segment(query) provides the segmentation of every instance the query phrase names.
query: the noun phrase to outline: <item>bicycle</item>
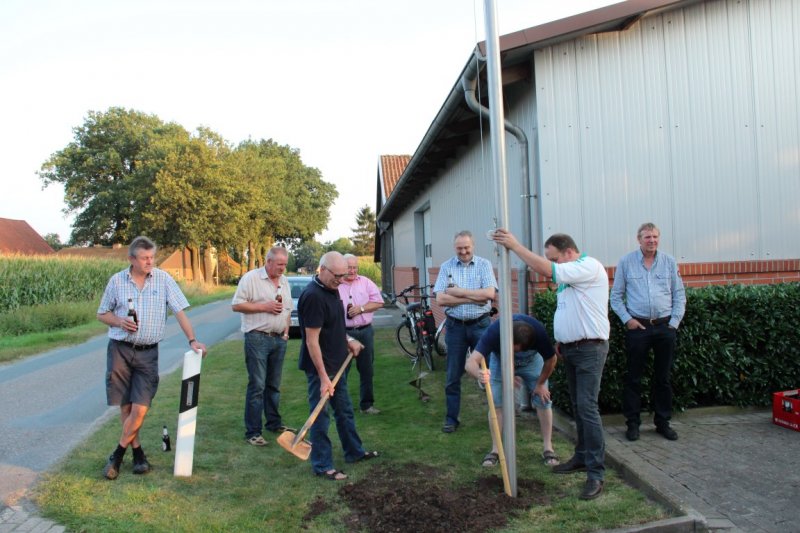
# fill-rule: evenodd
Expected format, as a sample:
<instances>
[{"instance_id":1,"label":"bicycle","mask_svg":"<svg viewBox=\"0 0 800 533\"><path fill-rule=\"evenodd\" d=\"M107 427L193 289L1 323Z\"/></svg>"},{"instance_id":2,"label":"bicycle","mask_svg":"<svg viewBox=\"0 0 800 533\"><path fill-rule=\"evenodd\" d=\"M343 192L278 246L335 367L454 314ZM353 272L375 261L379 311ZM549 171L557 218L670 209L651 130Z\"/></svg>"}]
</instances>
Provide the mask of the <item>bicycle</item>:
<instances>
[{"instance_id":1,"label":"bicycle","mask_svg":"<svg viewBox=\"0 0 800 533\"><path fill-rule=\"evenodd\" d=\"M434 286L417 286L413 285L406 288L391 298L393 302L398 304L404 311L403 320L397 327L395 336L401 348L412 361L412 368L421 360L425 361L426 366L432 371L434 370L434 362L432 356L434 350L443 355L440 341L444 323L437 329L431 308L429 304L429 291ZM409 303L410 298L416 298L421 301ZM412 294L415 290L418 294ZM422 338L422 342L417 341Z\"/></svg>"}]
</instances>

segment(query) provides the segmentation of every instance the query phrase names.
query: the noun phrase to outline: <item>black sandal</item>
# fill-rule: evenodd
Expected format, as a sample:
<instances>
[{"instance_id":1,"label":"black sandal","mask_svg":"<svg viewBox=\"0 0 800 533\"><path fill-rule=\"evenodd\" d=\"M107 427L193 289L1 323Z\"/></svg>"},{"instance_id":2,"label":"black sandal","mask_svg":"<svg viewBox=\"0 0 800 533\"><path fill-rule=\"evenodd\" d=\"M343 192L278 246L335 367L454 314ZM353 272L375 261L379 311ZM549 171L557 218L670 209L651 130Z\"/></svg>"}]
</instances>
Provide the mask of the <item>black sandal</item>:
<instances>
[{"instance_id":1,"label":"black sandal","mask_svg":"<svg viewBox=\"0 0 800 533\"><path fill-rule=\"evenodd\" d=\"M336 470L338 469L334 469L330 471L320 472L315 472L316 476L320 476L324 477L329 480L334 481L342 481L348 479L348 477L344 471Z\"/></svg>"},{"instance_id":2,"label":"black sandal","mask_svg":"<svg viewBox=\"0 0 800 533\"><path fill-rule=\"evenodd\" d=\"M486 454L482 461L482 466L487 468L496 466L499 461L499 453L491 452Z\"/></svg>"},{"instance_id":3,"label":"black sandal","mask_svg":"<svg viewBox=\"0 0 800 533\"><path fill-rule=\"evenodd\" d=\"M379 452L377 451L368 451L364 453L364 455L358 461L362 461L371 459L379 457Z\"/></svg>"}]
</instances>

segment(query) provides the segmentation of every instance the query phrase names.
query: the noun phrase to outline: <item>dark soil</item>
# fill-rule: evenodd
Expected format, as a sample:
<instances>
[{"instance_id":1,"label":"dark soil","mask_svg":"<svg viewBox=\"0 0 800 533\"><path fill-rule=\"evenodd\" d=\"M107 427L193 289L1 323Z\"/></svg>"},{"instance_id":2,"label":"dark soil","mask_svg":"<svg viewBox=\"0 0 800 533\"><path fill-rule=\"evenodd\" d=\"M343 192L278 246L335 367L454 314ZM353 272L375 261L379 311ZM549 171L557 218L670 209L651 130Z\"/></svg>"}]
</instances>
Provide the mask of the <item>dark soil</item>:
<instances>
[{"instance_id":1,"label":"dark soil","mask_svg":"<svg viewBox=\"0 0 800 533\"><path fill-rule=\"evenodd\" d=\"M517 480L518 498L512 498L505 495L501 476L493 475L479 478L463 487L453 486L451 480L440 470L430 466L415 464L396 466L378 465L371 470L365 479L344 485L337 491L352 512L344 518L346 529L374 532L428 532L432 533L481 532L502 528L509 519L535 504L548 505L550 501L544 494L541 482L521 479ZM304 519L308 521L328 510L330 505L319 497L311 505Z\"/></svg>"}]
</instances>

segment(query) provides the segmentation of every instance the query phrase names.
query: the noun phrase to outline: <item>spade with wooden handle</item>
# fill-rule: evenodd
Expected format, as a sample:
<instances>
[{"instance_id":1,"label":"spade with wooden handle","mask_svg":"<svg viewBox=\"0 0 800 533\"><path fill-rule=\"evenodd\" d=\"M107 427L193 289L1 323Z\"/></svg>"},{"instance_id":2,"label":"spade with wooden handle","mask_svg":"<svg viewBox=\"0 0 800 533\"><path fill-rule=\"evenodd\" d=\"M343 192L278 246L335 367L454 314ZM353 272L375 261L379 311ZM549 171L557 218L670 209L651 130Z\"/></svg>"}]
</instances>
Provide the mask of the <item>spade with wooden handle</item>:
<instances>
[{"instance_id":1,"label":"spade with wooden handle","mask_svg":"<svg viewBox=\"0 0 800 533\"><path fill-rule=\"evenodd\" d=\"M507 465L496 412L490 383L486 383L485 388L489 409L491 424L491 429L497 444L499 462L500 462L505 494L512 496ZM485 358L481 358L481 369L485 372L487 368L485 362Z\"/></svg>"},{"instance_id":2,"label":"spade with wooden handle","mask_svg":"<svg viewBox=\"0 0 800 533\"><path fill-rule=\"evenodd\" d=\"M303 440L306 434L326 404L329 399L330 395L326 392L320 399L318 403L310 415L308 419L296 434L291 431L286 431L279 435L277 439L278 444L285 449L302 460L307 460L310 455L312 446L310 442ZM331 382L334 388L347 367L350 363L354 354L350 352L339 370Z\"/></svg>"}]
</instances>

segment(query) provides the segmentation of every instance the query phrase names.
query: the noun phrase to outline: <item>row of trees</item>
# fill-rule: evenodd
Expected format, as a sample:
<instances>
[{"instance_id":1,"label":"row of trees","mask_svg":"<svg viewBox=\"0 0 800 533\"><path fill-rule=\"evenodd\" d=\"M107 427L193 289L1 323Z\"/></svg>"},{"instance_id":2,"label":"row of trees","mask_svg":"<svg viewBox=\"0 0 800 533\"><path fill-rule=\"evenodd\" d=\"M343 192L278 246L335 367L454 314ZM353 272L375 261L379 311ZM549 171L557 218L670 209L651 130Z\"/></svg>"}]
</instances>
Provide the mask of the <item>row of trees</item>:
<instances>
[{"instance_id":1,"label":"row of trees","mask_svg":"<svg viewBox=\"0 0 800 533\"><path fill-rule=\"evenodd\" d=\"M235 250L238 257L249 257L248 268L254 268L256 257L263 257L265 249L277 240L299 244L327 227L330 208L338 194L334 185L324 181L319 170L304 165L297 150L270 140L246 141L232 145L210 129L202 127L192 134L176 123L166 123L154 115L114 107L105 112L89 112L84 124L74 129L74 140L44 163L39 173L45 187L55 182L64 185L66 212L76 214L71 240L75 245L127 243L136 235L147 234L163 246L187 246L192 252L193 267L198 274L201 254L215 248L220 251Z\"/></svg>"}]
</instances>

